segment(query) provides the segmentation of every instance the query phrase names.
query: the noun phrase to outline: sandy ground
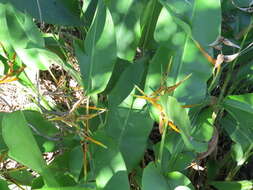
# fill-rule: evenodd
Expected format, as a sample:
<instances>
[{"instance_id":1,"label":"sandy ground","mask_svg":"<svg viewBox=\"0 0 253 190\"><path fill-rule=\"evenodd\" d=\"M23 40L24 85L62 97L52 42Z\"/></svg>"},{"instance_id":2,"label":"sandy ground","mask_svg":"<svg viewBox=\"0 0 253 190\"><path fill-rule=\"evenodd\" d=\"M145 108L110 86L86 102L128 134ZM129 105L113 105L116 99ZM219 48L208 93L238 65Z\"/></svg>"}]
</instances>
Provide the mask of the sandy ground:
<instances>
[{"instance_id":1,"label":"sandy ground","mask_svg":"<svg viewBox=\"0 0 253 190\"><path fill-rule=\"evenodd\" d=\"M10 82L12 83L0 84L0 112L9 112L26 108L27 107L32 106L32 102L30 101L28 96L26 94L25 90L23 86L17 82Z\"/></svg>"}]
</instances>

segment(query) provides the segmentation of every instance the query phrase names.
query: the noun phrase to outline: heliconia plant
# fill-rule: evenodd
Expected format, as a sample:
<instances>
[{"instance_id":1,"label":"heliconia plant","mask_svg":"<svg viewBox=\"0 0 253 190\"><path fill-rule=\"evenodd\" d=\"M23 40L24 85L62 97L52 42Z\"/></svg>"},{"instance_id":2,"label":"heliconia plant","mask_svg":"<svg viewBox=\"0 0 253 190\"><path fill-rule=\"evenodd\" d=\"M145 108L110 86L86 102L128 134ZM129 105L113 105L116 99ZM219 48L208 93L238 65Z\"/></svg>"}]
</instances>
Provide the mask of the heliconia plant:
<instances>
[{"instance_id":1,"label":"heliconia plant","mask_svg":"<svg viewBox=\"0 0 253 190\"><path fill-rule=\"evenodd\" d=\"M40 190L119 190L159 190L230 189L240 190L252 188L252 180L236 178L242 167L252 156L253 124L252 63L251 58L252 36L251 1L206 0L131 0L33 1L28 3L23 0L0 0L0 85L16 81L33 92L35 108L0 113L1 126L0 139L0 189L9 190L8 185L14 184L23 190L25 186ZM39 74L44 71L51 73L51 67L58 64L77 85L83 91L77 101L71 102L70 109L64 111L41 94L38 84ZM10 170L4 166L9 158L16 161L23 167ZM42 156L52 151L54 155L52 162L46 162ZM227 15L233 13L236 21L230 21ZM222 148L223 141L228 142L229 146ZM76 63L71 62L69 58L70 53ZM69 35L63 31L76 31ZM36 172L35 176L30 171Z\"/></svg>"}]
</instances>

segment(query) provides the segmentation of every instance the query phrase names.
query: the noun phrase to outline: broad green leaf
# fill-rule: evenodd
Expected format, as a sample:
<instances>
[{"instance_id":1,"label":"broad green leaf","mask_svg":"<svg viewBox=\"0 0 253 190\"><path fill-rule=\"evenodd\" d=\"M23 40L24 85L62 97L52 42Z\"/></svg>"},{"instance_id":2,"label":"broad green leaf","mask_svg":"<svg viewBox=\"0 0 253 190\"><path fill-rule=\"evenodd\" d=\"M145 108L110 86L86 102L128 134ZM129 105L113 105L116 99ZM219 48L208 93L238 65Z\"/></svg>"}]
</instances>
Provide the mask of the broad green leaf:
<instances>
[{"instance_id":1,"label":"broad green leaf","mask_svg":"<svg viewBox=\"0 0 253 190\"><path fill-rule=\"evenodd\" d=\"M83 3L82 9L83 13L85 13L87 9L91 2L91 0L84 0Z\"/></svg>"},{"instance_id":2,"label":"broad green leaf","mask_svg":"<svg viewBox=\"0 0 253 190\"><path fill-rule=\"evenodd\" d=\"M14 112L4 116L2 123L2 134L5 142L9 149L9 156L17 161L30 168L36 171L42 175L44 179L46 184L50 186L57 186L57 183L50 172L47 168L46 164L42 157L41 153L35 140L30 129L27 125L28 125L22 112L18 111L19 112Z\"/></svg>"},{"instance_id":3,"label":"broad green leaf","mask_svg":"<svg viewBox=\"0 0 253 190\"><path fill-rule=\"evenodd\" d=\"M166 81L165 74L167 71L169 63L170 56L170 50L167 48L162 46L158 48L155 54L151 60L149 65L148 67L148 71L146 79L145 88L145 94L146 92L148 96L149 95L160 87L162 83Z\"/></svg>"},{"instance_id":4,"label":"broad green leaf","mask_svg":"<svg viewBox=\"0 0 253 190\"><path fill-rule=\"evenodd\" d=\"M213 124L212 113L213 115L213 110L210 108L209 108L201 111L198 115L196 119L193 135L194 138L199 140L200 141L207 142L212 138L214 130Z\"/></svg>"},{"instance_id":5,"label":"broad green leaf","mask_svg":"<svg viewBox=\"0 0 253 190\"><path fill-rule=\"evenodd\" d=\"M82 170L83 162L83 152L81 146L79 146L75 147L75 148L71 150L69 157L69 167L70 173L76 181L78 181L80 174Z\"/></svg>"},{"instance_id":6,"label":"broad green leaf","mask_svg":"<svg viewBox=\"0 0 253 190\"><path fill-rule=\"evenodd\" d=\"M129 62L118 58L115 65L113 70L112 75L105 90L104 89L103 94L107 94L111 93L112 89L115 88L115 87L118 82L120 78L122 78L123 73L125 73L126 68L132 65L133 64Z\"/></svg>"},{"instance_id":7,"label":"broad green leaf","mask_svg":"<svg viewBox=\"0 0 253 190\"><path fill-rule=\"evenodd\" d=\"M7 181L0 179L0 189L3 190L11 190L8 188L8 184Z\"/></svg>"},{"instance_id":8,"label":"broad green leaf","mask_svg":"<svg viewBox=\"0 0 253 190\"><path fill-rule=\"evenodd\" d=\"M152 49L154 48L156 44L155 43L154 36L153 36L156 25L157 20L162 7L158 0L152 0L148 1L141 17L141 37L139 46L143 49Z\"/></svg>"},{"instance_id":9,"label":"broad green leaf","mask_svg":"<svg viewBox=\"0 0 253 190\"><path fill-rule=\"evenodd\" d=\"M31 173L31 172L24 170L22 170L16 171L15 170L13 171L8 172L8 175L17 182L21 185L31 186L29 185L31 185L34 178L34 177Z\"/></svg>"},{"instance_id":10,"label":"broad green leaf","mask_svg":"<svg viewBox=\"0 0 253 190\"><path fill-rule=\"evenodd\" d=\"M54 135L58 132L59 132L57 128L54 125L54 124L44 118L42 114L40 112L28 110L24 110L23 113L27 122L28 123L34 126L39 132L49 136L53 136Z\"/></svg>"},{"instance_id":11,"label":"broad green leaf","mask_svg":"<svg viewBox=\"0 0 253 190\"><path fill-rule=\"evenodd\" d=\"M190 180L184 175L181 173L177 171L172 171L174 172L169 172L167 175L168 180L168 184L171 190L172 189L180 190L179 186L183 190L184 190L183 187L188 187L184 189L188 189L187 188L194 190L193 185L192 185Z\"/></svg>"},{"instance_id":12,"label":"broad green leaf","mask_svg":"<svg viewBox=\"0 0 253 190\"><path fill-rule=\"evenodd\" d=\"M7 31L9 36L8 40L15 49L19 49L28 48L36 44L37 47L40 47L44 46L44 41L38 29L32 19L32 18L25 14L23 14L15 9L9 4L4 5L0 3L2 11L5 13L3 17L1 17L2 21L1 21L4 25L1 26Z\"/></svg>"},{"instance_id":13,"label":"broad green leaf","mask_svg":"<svg viewBox=\"0 0 253 190\"><path fill-rule=\"evenodd\" d=\"M109 181L103 190L118 190L120 186L120 188L122 190L129 190L129 185L127 179L126 181L127 172L125 171L119 171L115 173Z\"/></svg>"},{"instance_id":14,"label":"broad green leaf","mask_svg":"<svg viewBox=\"0 0 253 190\"><path fill-rule=\"evenodd\" d=\"M214 181L210 183L212 185L219 190L223 190L227 189L232 190L252 190L253 186L253 181L245 180L241 181L229 181L231 182L227 181L228 182L224 181Z\"/></svg>"},{"instance_id":15,"label":"broad green leaf","mask_svg":"<svg viewBox=\"0 0 253 190\"><path fill-rule=\"evenodd\" d=\"M244 153L250 151L253 147L252 148L253 131L247 126L236 120L230 115L229 115L223 119L221 123L223 128L225 129L232 141L233 141L239 144L242 148Z\"/></svg>"},{"instance_id":16,"label":"broad green leaf","mask_svg":"<svg viewBox=\"0 0 253 190\"><path fill-rule=\"evenodd\" d=\"M118 146L112 138L107 135L104 131L99 131L92 137L96 140L106 145L108 148L106 149L102 147L95 144L91 144L90 148L92 156L91 164L92 171L96 180L97 187L100 188L106 188L107 185L111 186L111 184L114 188L115 179L117 181L119 176L122 183L117 185L125 185L121 187L121 188L125 190L129 190L130 189L128 181L127 171L126 167L125 162L121 153ZM121 173L118 177L117 174L119 172Z\"/></svg>"},{"instance_id":17,"label":"broad green leaf","mask_svg":"<svg viewBox=\"0 0 253 190\"><path fill-rule=\"evenodd\" d=\"M169 73L169 77L167 81L167 86L170 86L183 79L188 75L193 74L190 78L177 88L173 95L181 102L185 104L194 104L203 101L206 96L206 83L211 75L211 65L196 46L195 41L197 41L203 48L207 52L212 53L207 45L214 41L220 34L221 13L220 12L220 1L204 0L195 1L189 4L189 2L181 0L181 4L185 4L185 12L190 13L190 25L174 12L180 12L179 8L172 11L173 2L170 1L160 0L164 7L160 14L157 24L157 27L155 33L155 38L159 43L168 47L173 47L176 51L172 51L174 56L171 66L171 69ZM211 23L206 22L206 18L213 18ZM168 26L172 27L173 33L169 30L167 30Z\"/></svg>"},{"instance_id":18,"label":"broad green leaf","mask_svg":"<svg viewBox=\"0 0 253 190\"><path fill-rule=\"evenodd\" d=\"M142 189L145 190L152 190L157 189L162 190L166 190L170 189L169 187L166 179L165 176L163 176L159 170L152 161L144 170L143 172L142 183Z\"/></svg>"},{"instance_id":19,"label":"broad green leaf","mask_svg":"<svg viewBox=\"0 0 253 190\"><path fill-rule=\"evenodd\" d=\"M28 3L26 0L0 0L0 3L4 3L8 2L10 3L22 12L30 14L33 17L40 21L42 20L43 22L51 24L66 25L75 26L79 26L83 24L80 19L79 17L80 13L80 9L78 9L78 1L56 0L51 1L51 0L36 1L32 1ZM49 10L53 10L54 11L49 11Z\"/></svg>"},{"instance_id":20,"label":"broad green leaf","mask_svg":"<svg viewBox=\"0 0 253 190\"><path fill-rule=\"evenodd\" d=\"M143 78L144 73L146 69L146 66L148 58L146 57L143 58L128 66L121 74L119 78L114 87L109 94L109 102L110 106L116 106L126 99L133 90L135 85L140 85Z\"/></svg>"},{"instance_id":21,"label":"broad green leaf","mask_svg":"<svg viewBox=\"0 0 253 190\"><path fill-rule=\"evenodd\" d=\"M225 129L228 133L232 140L238 143L242 146L243 151L246 152L250 151L253 147L252 148L253 127L252 129L253 119L253 93L248 93L250 94L236 95L226 97L222 105L225 109L229 112L230 116L225 117L222 123Z\"/></svg>"},{"instance_id":22,"label":"broad green leaf","mask_svg":"<svg viewBox=\"0 0 253 190\"><path fill-rule=\"evenodd\" d=\"M237 144L233 144L231 148L231 155L234 160L239 164L237 165L242 165L239 163L244 163L240 161L244 160L244 155L242 147L239 143L235 143Z\"/></svg>"},{"instance_id":23,"label":"broad green leaf","mask_svg":"<svg viewBox=\"0 0 253 190\"><path fill-rule=\"evenodd\" d=\"M139 113L134 111L127 108L119 108L113 107L109 112L109 113L106 125L106 130L109 135L112 136L120 150L125 161L127 167L129 171L130 171L138 165L142 158L147 145L147 140L153 124L152 120L144 113Z\"/></svg>"},{"instance_id":24,"label":"broad green leaf","mask_svg":"<svg viewBox=\"0 0 253 190\"><path fill-rule=\"evenodd\" d=\"M3 151L7 150L7 147L4 141L2 134L2 120L5 114L9 114L8 113L0 112L0 153Z\"/></svg>"},{"instance_id":25,"label":"broad green leaf","mask_svg":"<svg viewBox=\"0 0 253 190\"><path fill-rule=\"evenodd\" d=\"M33 82L33 77L30 76L32 74L34 75L38 69L44 70L48 69L50 65L55 64L60 65L65 70L74 78L81 84L80 76L71 66L64 62L55 54L43 48L45 45L44 40L37 27L33 21L32 18L25 14L21 13L8 4L0 4L0 14L1 12L0 22L1 26L0 31L0 41L4 42L4 46L10 47L12 46L20 59L28 68L25 70L29 76L30 80ZM29 86L31 86L30 82L26 76L21 76L23 83L25 83Z\"/></svg>"},{"instance_id":26,"label":"broad green leaf","mask_svg":"<svg viewBox=\"0 0 253 190\"><path fill-rule=\"evenodd\" d=\"M185 144L190 150L194 149L195 151L200 152L205 152L207 149L207 143L195 140L192 136L193 131L189 117L185 108L183 108L175 98L170 96L164 96L162 97L161 98L161 103L165 109L165 112L170 120L179 128L181 132L180 133Z\"/></svg>"},{"instance_id":27,"label":"broad green leaf","mask_svg":"<svg viewBox=\"0 0 253 190\"><path fill-rule=\"evenodd\" d=\"M148 1L144 0L139 0L137 1L133 0L118 0L114 1L109 1L108 6L112 15L113 21L114 21L117 40L117 56L121 58L129 61L133 61L134 57L135 57L136 51L141 35L140 16L145 4Z\"/></svg>"},{"instance_id":28,"label":"broad green leaf","mask_svg":"<svg viewBox=\"0 0 253 190\"><path fill-rule=\"evenodd\" d=\"M60 58L55 54L45 49L39 48L31 48L27 49L16 49L16 51L18 55L23 62L25 64L31 69L47 70L53 63L56 64L58 64L62 62L61 60L59 63Z\"/></svg>"},{"instance_id":29,"label":"broad green leaf","mask_svg":"<svg viewBox=\"0 0 253 190\"><path fill-rule=\"evenodd\" d=\"M84 87L86 91L86 93L90 95L99 93L103 91L106 87L107 83L108 83L111 76L116 59L116 39L114 29L114 25L109 11L106 7L103 1L99 1L94 20L89 30L84 43L85 54L80 47L76 49L79 60L79 63L84 83Z\"/></svg>"},{"instance_id":30,"label":"broad green leaf","mask_svg":"<svg viewBox=\"0 0 253 190\"><path fill-rule=\"evenodd\" d=\"M71 186L67 187L62 187L48 188L47 187L39 189L34 189L37 190L96 190L91 188L78 187L74 186Z\"/></svg>"}]
</instances>

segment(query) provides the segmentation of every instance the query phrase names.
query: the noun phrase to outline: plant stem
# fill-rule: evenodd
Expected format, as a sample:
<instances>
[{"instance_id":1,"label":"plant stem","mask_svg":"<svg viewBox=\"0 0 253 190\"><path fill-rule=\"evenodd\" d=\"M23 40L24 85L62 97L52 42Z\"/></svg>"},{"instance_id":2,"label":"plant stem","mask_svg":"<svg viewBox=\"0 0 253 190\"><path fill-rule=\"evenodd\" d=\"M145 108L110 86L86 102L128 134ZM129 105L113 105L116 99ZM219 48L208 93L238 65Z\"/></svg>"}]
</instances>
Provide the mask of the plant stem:
<instances>
[{"instance_id":1,"label":"plant stem","mask_svg":"<svg viewBox=\"0 0 253 190\"><path fill-rule=\"evenodd\" d=\"M165 124L164 129L162 136L160 147L159 151L158 164L159 162L161 166L163 155L164 145L166 137L166 134L168 126L169 125Z\"/></svg>"}]
</instances>

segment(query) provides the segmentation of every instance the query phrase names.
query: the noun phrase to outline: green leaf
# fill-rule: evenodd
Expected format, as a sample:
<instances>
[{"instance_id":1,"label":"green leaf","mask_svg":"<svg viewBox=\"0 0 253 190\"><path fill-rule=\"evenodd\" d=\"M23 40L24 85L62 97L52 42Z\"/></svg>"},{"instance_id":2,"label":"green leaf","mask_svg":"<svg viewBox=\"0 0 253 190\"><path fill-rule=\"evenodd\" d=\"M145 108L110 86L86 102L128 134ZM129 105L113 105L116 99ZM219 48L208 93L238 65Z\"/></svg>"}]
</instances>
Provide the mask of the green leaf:
<instances>
[{"instance_id":1,"label":"green leaf","mask_svg":"<svg viewBox=\"0 0 253 190\"><path fill-rule=\"evenodd\" d=\"M44 118L42 114L40 112L28 110L24 110L23 113L26 119L27 123L28 123L34 126L38 131L42 133L51 136L49 135L54 135L58 132L59 132L57 128L54 125L54 124Z\"/></svg>"},{"instance_id":2,"label":"green leaf","mask_svg":"<svg viewBox=\"0 0 253 190\"><path fill-rule=\"evenodd\" d=\"M90 4L92 0L84 0L83 3L82 10L84 14L88 8L88 7Z\"/></svg>"},{"instance_id":3,"label":"green leaf","mask_svg":"<svg viewBox=\"0 0 253 190\"><path fill-rule=\"evenodd\" d=\"M114 29L114 25L109 11L106 7L103 1L99 1L94 20L90 29L89 30L84 43L85 54L80 47L76 49L79 60L79 64L84 82L84 87L88 95L96 94L101 92L105 89L108 82L111 76L116 59L116 39Z\"/></svg>"},{"instance_id":4,"label":"green leaf","mask_svg":"<svg viewBox=\"0 0 253 190\"><path fill-rule=\"evenodd\" d=\"M23 14L15 9L9 4L3 5L5 4L0 4L0 8L3 15L1 15L1 20L0 22L3 24L1 28L7 32L7 33L4 34L9 37L7 39L15 49L19 48L17 49L29 48L30 45L32 45L36 44L37 47L41 47L44 46L44 41L38 29L35 24L32 20L32 18L25 14Z\"/></svg>"},{"instance_id":5,"label":"green leaf","mask_svg":"<svg viewBox=\"0 0 253 190\"><path fill-rule=\"evenodd\" d=\"M4 116L2 123L2 134L5 142L9 149L9 156L17 161L41 174L45 180L46 184L50 186L57 186L56 182L52 175L47 168L46 164L42 157L41 153L35 140L30 129L27 125L28 125L22 112L18 111L19 112L14 112Z\"/></svg>"},{"instance_id":6,"label":"green leaf","mask_svg":"<svg viewBox=\"0 0 253 190\"><path fill-rule=\"evenodd\" d=\"M4 180L0 179L0 189L3 190L10 190L8 187L8 183Z\"/></svg>"},{"instance_id":7,"label":"green leaf","mask_svg":"<svg viewBox=\"0 0 253 190\"><path fill-rule=\"evenodd\" d=\"M15 6L16 8L25 13L27 13L38 20L41 21L51 24L66 25L75 26L79 26L83 24L80 19L79 17L80 11L80 9L78 9L78 1L56 0L31 1L29 3L25 0L18 0L20 1L12 0L0 0L0 3L4 3L8 2ZM49 11L49 10L53 10L54 11Z\"/></svg>"},{"instance_id":8,"label":"green leaf","mask_svg":"<svg viewBox=\"0 0 253 190\"><path fill-rule=\"evenodd\" d=\"M229 96L225 98L223 103L222 104L223 107L228 111L230 115L224 118L223 122L222 123L225 129L228 133L232 140L240 144L244 152L246 152L250 151L253 147L252 145L253 131L252 124L253 126L253 93L248 93L250 94L237 95Z\"/></svg>"},{"instance_id":9,"label":"green leaf","mask_svg":"<svg viewBox=\"0 0 253 190\"><path fill-rule=\"evenodd\" d=\"M10 171L9 170L8 175L17 182L19 183L17 184L29 186L31 185L34 178L34 177L31 173L31 172L25 170L21 170L17 171L13 170L15 171Z\"/></svg>"},{"instance_id":10,"label":"green leaf","mask_svg":"<svg viewBox=\"0 0 253 190\"><path fill-rule=\"evenodd\" d=\"M252 181L244 180L242 181L232 181L228 182L220 181L214 181L210 183L212 185L219 190L229 189L232 190L251 190L253 187L253 183Z\"/></svg>"},{"instance_id":11,"label":"green leaf","mask_svg":"<svg viewBox=\"0 0 253 190\"><path fill-rule=\"evenodd\" d=\"M194 127L193 137L196 139L198 139L200 141L207 142L212 138L214 130L213 124L212 113L213 115L213 110L210 108L206 109L205 109L200 112L197 117L196 120Z\"/></svg>"},{"instance_id":12,"label":"green leaf","mask_svg":"<svg viewBox=\"0 0 253 190\"><path fill-rule=\"evenodd\" d=\"M158 48L155 54L151 60L149 65L148 67L148 71L146 79L145 88L145 92L148 95L152 94L153 92L159 88L164 81L162 80L166 80L164 76L164 74L165 72L166 74L169 61L169 60L171 56L169 53L169 49L165 47L162 46Z\"/></svg>"},{"instance_id":13,"label":"green leaf","mask_svg":"<svg viewBox=\"0 0 253 190\"><path fill-rule=\"evenodd\" d=\"M170 120L179 128L181 132L180 133L185 144L188 149L193 150L193 149L198 152L206 152L208 143L204 143L200 141L193 139L192 134L193 131L189 117L185 108L183 108L175 98L170 96L164 96L162 97L161 98L161 103L165 109L165 112Z\"/></svg>"},{"instance_id":14,"label":"green leaf","mask_svg":"<svg viewBox=\"0 0 253 190\"><path fill-rule=\"evenodd\" d=\"M135 85L140 85L141 81L142 80L148 59L147 57L144 57L132 64L127 67L123 72L116 83L114 87L109 94L109 102L110 106L116 106L123 102L129 95L133 90ZM121 87L125 86L124 87L124 88Z\"/></svg>"},{"instance_id":15,"label":"green leaf","mask_svg":"<svg viewBox=\"0 0 253 190\"><path fill-rule=\"evenodd\" d=\"M197 41L207 52L212 53L208 44L216 40L220 33L221 16L220 9L220 1L204 0L195 1L191 4L187 1L180 1L180 3L185 5L184 8L188 10L184 11L190 14L190 25L174 12L180 12L180 9L172 10L172 6L173 2L170 1L160 0L164 7L160 14L157 24L157 27L155 33L155 38L160 44L175 49L172 63L167 82L167 86L171 86L185 78L187 75L192 74L192 76L175 90L174 95L181 102L185 104L194 104L203 101L206 96L207 88L206 82L211 76L211 65L196 46L195 41ZM213 22L206 22L206 18L212 18ZM173 32L166 29L171 26Z\"/></svg>"},{"instance_id":16,"label":"green leaf","mask_svg":"<svg viewBox=\"0 0 253 190\"><path fill-rule=\"evenodd\" d=\"M8 113L0 112L0 153L3 151L7 150L7 147L4 141L2 134L2 120L5 114L9 114Z\"/></svg>"},{"instance_id":17,"label":"green leaf","mask_svg":"<svg viewBox=\"0 0 253 190\"><path fill-rule=\"evenodd\" d=\"M147 140L153 124L152 120L144 113L135 112L132 110L125 108L115 108L117 107L111 109L109 113L106 125L106 130L109 135L113 137L119 148L125 161L127 167L129 171L130 171L138 165L142 158L144 154L145 149L147 145Z\"/></svg>"},{"instance_id":18,"label":"green leaf","mask_svg":"<svg viewBox=\"0 0 253 190\"><path fill-rule=\"evenodd\" d=\"M118 190L120 185L120 190L129 190L129 185L127 179L126 181L127 172L125 171L119 171L115 173L109 181L103 190Z\"/></svg>"},{"instance_id":19,"label":"green leaf","mask_svg":"<svg viewBox=\"0 0 253 190\"><path fill-rule=\"evenodd\" d=\"M96 190L94 189L81 187L71 186L67 187L61 187L47 188L47 187L39 189L34 189L37 190Z\"/></svg>"},{"instance_id":20,"label":"green leaf","mask_svg":"<svg viewBox=\"0 0 253 190\"><path fill-rule=\"evenodd\" d=\"M153 36L155 29L157 20L162 7L158 0L151 0L149 1L148 1L144 9L143 13L141 17L141 37L139 46L143 48L141 49L152 49L156 46L155 41Z\"/></svg>"},{"instance_id":21,"label":"green leaf","mask_svg":"<svg viewBox=\"0 0 253 190\"><path fill-rule=\"evenodd\" d=\"M93 159L91 161L92 166L91 164L92 171L96 180L97 187L100 188L106 188L107 184L110 188L111 184L114 188L115 179L117 181L119 178L121 182L122 183L117 185L125 185L120 187L125 190L129 190L130 189L128 181L127 171L126 167L125 162L121 153L119 150L119 148L113 139L107 135L104 131L99 131L92 137L96 140L106 145L108 148L106 149L102 147L95 144L91 144L90 148ZM117 174L119 172L122 174Z\"/></svg>"},{"instance_id":22,"label":"green leaf","mask_svg":"<svg viewBox=\"0 0 253 190\"><path fill-rule=\"evenodd\" d=\"M166 178L162 175L158 168L157 169L155 165L152 161L144 170L143 172L142 183L142 189L145 190L152 190L156 189L163 190L168 190L169 188Z\"/></svg>"},{"instance_id":23,"label":"green leaf","mask_svg":"<svg viewBox=\"0 0 253 190\"><path fill-rule=\"evenodd\" d=\"M78 147L73 148L70 153L68 161L69 161L69 167L70 173L73 177L76 180L74 181L78 181L80 174L82 170L83 162L83 152L81 146L76 146Z\"/></svg>"},{"instance_id":24,"label":"green leaf","mask_svg":"<svg viewBox=\"0 0 253 190\"><path fill-rule=\"evenodd\" d=\"M174 172L170 172L167 174L168 182L170 189L183 190L192 189L192 190L194 189L192 184L191 183L191 182L186 176L181 173L177 171L172 171ZM182 188L179 188L180 187Z\"/></svg>"},{"instance_id":25,"label":"green leaf","mask_svg":"<svg viewBox=\"0 0 253 190\"><path fill-rule=\"evenodd\" d=\"M244 153L250 151L253 147L252 148L253 131L249 127L245 126L241 123L235 120L232 116L229 115L223 119L221 123L223 128L224 128L230 137L232 141L233 141L239 144L242 148Z\"/></svg>"},{"instance_id":26,"label":"green leaf","mask_svg":"<svg viewBox=\"0 0 253 190\"><path fill-rule=\"evenodd\" d=\"M133 0L123 0L119 1L109 1L109 5L108 6L112 15L113 20L115 24L115 28L117 40L117 55L118 57L129 61L133 61L139 41L141 36L140 17L145 4L148 1L144 0L141 0L137 1Z\"/></svg>"}]
</instances>

